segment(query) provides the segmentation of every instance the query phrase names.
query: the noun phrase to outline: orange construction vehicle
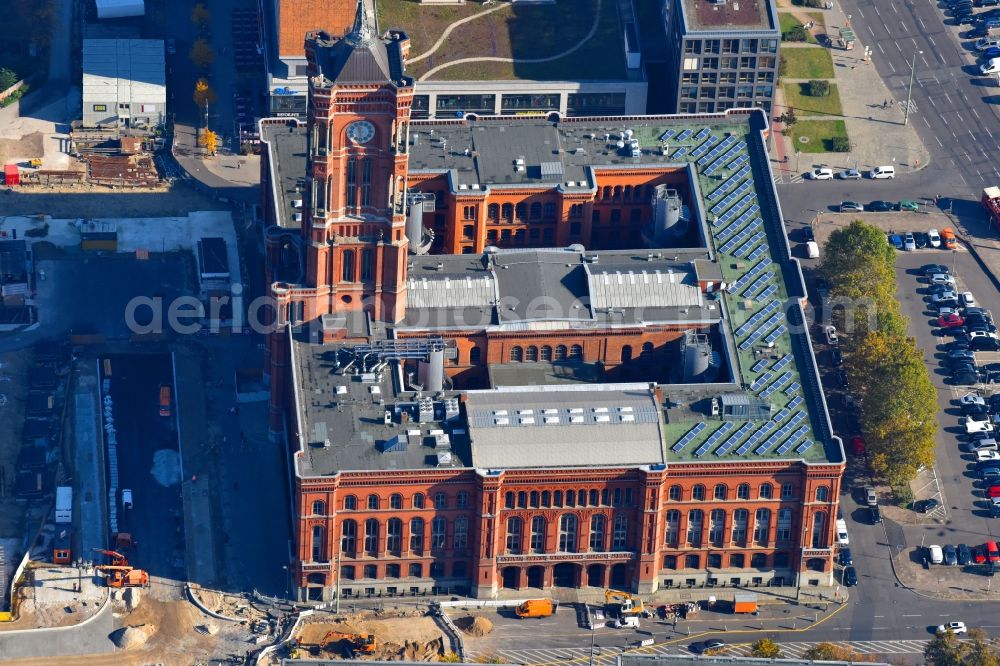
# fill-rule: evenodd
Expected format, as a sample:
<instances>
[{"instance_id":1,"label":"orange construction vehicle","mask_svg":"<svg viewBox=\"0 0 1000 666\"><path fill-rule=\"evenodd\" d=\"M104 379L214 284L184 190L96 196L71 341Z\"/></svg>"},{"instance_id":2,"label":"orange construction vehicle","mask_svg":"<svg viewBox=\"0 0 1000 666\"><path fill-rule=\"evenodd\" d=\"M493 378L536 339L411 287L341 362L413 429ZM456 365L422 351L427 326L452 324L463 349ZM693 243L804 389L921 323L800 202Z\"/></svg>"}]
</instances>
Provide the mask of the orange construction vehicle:
<instances>
[{"instance_id":1,"label":"orange construction vehicle","mask_svg":"<svg viewBox=\"0 0 1000 666\"><path fill-rule=\"evenodd\" d=\"M111 558L112 565L99 565L95 567L96 571L106 574L107 586L112 587L147 587L149 583L149 577L146 571L130 566L125 556L115 551L95 548L93 550Z\"/></svg>"},{"instance_id":2,"label":"orange construction vehicle","mask_svg":"<svg viewBox=\"0 0 1000 666\"><path fill-rule=\"evenodd\" d=\"M298 639L295 646L305 648L321 648L328 651L332 651L339 647L345 651L349 657L359 654L373 654L377 648L377 641L375 635L348 633L332 630L327 632L317 644L307 644ZM344 642L347 645L336 645Z\"/></svg>"}]
</instances>

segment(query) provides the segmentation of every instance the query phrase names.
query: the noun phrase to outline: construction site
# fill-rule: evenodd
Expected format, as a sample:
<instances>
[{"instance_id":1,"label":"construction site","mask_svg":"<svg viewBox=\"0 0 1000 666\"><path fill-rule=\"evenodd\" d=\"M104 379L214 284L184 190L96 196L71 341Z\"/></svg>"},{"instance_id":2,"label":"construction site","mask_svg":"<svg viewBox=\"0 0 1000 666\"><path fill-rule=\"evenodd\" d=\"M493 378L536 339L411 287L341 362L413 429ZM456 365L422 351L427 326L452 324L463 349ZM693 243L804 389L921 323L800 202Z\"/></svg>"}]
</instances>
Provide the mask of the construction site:
<instances>
[{"instance_id":1,"label":"construction site","mask_svg":"<svg viewBox=\"0 0 1000 666\"><path fill-rule=\"evenodd\" d=\"M287 646L287 656L291 658L362 659L380 660L435 661L449 651L449 644L434 618L423 610L393 610L352 612L334 617L320 611L303 619L296 627Z\"/></svg>"}]
</instances>

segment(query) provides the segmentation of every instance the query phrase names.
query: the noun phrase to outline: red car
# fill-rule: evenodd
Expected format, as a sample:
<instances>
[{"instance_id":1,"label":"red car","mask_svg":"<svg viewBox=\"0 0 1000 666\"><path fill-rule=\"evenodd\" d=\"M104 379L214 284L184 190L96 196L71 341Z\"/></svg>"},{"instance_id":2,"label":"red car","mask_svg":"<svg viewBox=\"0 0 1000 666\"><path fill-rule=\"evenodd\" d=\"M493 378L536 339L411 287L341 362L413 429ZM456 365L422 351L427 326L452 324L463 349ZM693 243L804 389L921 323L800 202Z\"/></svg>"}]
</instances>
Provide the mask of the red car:
<instances>
[{"instance_id":1,"label":"red car","mask_svg":"<svg viewBox=\"0 0 1000 666\"><path fill-rule=\"evenodd\" d=\"M995 563L1000 562L1000 548L995 541L989 541L984 544L988 561Z\"/></svg>"},{"instance_id":2,"label":"red car","mask_svg":"<svg viewBox=\"0 0 1000 666\"><path fill-rule=\"evenodd\" d=\"M854 455L864 455L866 448L865 443L863 439L860 435L855 435L852 439L852 443L853 451Z\"/></svg>"},{"instance_id":3,"label":"red car","mask_svg":"<svg viewBox=\"0 0 1000 666\"><path fill-rule=\"evenodd\" d=\"M987 560L987 556L985 546L975 546L973 549L973 562L977 564L984 564Z\"/></svg>"},{"instance_id":4,"label":"red car","mask_svg":"<svg viewBox=\"0 0 1000 666\"><path fill-rule=\"evenodd\" d=\"M1000 485L995 485L989 487L987 491L987 497L992 498L1000 497Z\"/></svg>"},{"instance_id":5,"label":"red car","mask_svg":"<svg viewBox=\"0 0 1000 666\"><path fill-rule=\"evenodd\" d=\"M937 325L945 328L958 327L963 325L964 321L962 317L956 313L945 315L938 318Z\"/></svg>"}]
</instances>

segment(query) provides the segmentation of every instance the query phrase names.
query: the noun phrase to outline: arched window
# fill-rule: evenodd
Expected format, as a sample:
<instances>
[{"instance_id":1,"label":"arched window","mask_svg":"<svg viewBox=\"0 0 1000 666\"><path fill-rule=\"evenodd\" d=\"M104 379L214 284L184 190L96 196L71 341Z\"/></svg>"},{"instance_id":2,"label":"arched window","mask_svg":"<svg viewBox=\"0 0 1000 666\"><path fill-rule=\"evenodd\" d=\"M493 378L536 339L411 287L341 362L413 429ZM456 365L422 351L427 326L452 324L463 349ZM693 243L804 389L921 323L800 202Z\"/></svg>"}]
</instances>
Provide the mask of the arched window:
<instances>
[{"instance_id":1,"label":"arched window","mask_svg":"<svg viewBox=\"0 0 1000 666\"><path fill-rule=\"evenodd\" d=\"M385 577L391 579L400 578L400 564L391 563L386 565L386 570Z\"/></svg>"},{"instance_id":2,"label":"arched window","mask_svg":"<svg viewBox=\"0 0 1000 666\"><path fill-rule=\"evenodd\" d=\"M435 509L447 509L447 497L446 493L442 492L436 492L433 499Z\"/></svg>"},{"instance_id":3,"label":"arched window","mask_svg":"<svg viewBox=\"0 0 1000 666\"><path fill-rule=\"evenodd\" d=\"M723 484L717 484L714 489L714 498L717 500L727 500L727 487Z\"/></svg>"},{"instance_id":4,"label":"arched window","mask_svg":"<svg viewBox=\"0 0 1000 666\"><path fill-rule=\"evenodd\" d=\"M379 497L374 494L370 494L367 499L367 508L370 510L375 510L379 509Z\"/></svg>"},{"instance_id":5,"label":"arched window","mask_svg":"<svg viewBox=\"0 0 1000 666\"><path fill-rule=\"evenodd\" d=\"M318 515L320 516L325 515L325 502L321 500L317 500L312 503L312 515Z\"/></svg>"},{"instance_id":6,"label":"arched window","mask_svg":"<svg viewBox=\"0 0 1000 666\"><path fill-rule=\"evenodd\" d=\"M521 553L523 526L523 520L519 517L512 517L507 519L506 553L517 554Z\"/></svg>"},{"instance_id":7,"label":"arched window","mask_svg":"<svg viewBox=\"0 0 1000 666\"><path fill-rule=\"evenodd\" d=\"M606 517L602 514L594 514L591 518L589 545L589 550L594 551L601 552L605 550L606 531Z\"/></svg>"},{"instance_id":8,"label":"arched window","mask_svg":"<svg viewBox=\"0 0 1000 666\"><path fill-rule=\"evenodd\" d=\"M826 486L820 486L816 488L816 501L821 502L827 502L829 499L829 488Z\"/></svg>"},{"instance_id":9,"label":"arched window","mask_svg":"<svg viewBox=\"0 0 1000 666\"><path fill-rule=\"evenodd\" d=\"M699 483L692 488L692 499L700 501L705 499L705 487Z\"/></svg>"},{"instance_id":10,"label":"arched window","mask_svg":"<svg viewBox=\"0 0 1000 666\"><path fill-rule=\"evenodd\" d=\"M682 495L682 487L678 485L674 485L669 488L668 493L668 499L671 501L681 501Z\"/></svg>"},{"instance_id":11,"label":"arched window","mask_svg":"<svg viewBox=\"0 0 1000 666\"><path fill-rule=\"evenodd\" d=\"M623 193L625 200L631 200L633 191L633 187L630 185L625 185Z\"/></svg>"},{"instance_id":12,"label":"arched window","mask_svg":"<svg viewBox=\"0 0 1000 666\"><path fill-rule=\"evenodd\" d=\"M577 490L577 501L581 507L587 507L587 491L583 489Z\"/></svg>"},{"instance_id":13,"label":"arched window","mask_svg":"<svg viewBox=\"0 0 1000 666\"><path fill-rule=\"evenodd\" d=\"M591 489L589 495L589 502L590 506L599 506L599 495L597 489Z\"/></svg>"},{"instance_id":14,"label":"arched window","mask_svg":"<svg viewBox=\"0 0 1000 666\"><path fill-rule=\"evenodd\" d=\"M515 212L515 217L520 220L524 220L527 219L527 206L524 202L516 203Z\"/></svg>"},{"instance_id":15,"label":"arched window","mask_svg":"<svg viewBox=\"0 0 1000 666\"><path fill-rule=\"evenodd\" d=\"M581 345L575 344L570 347L569 356L570 359L582 359L583 355L583 350Z\"/></svg>"},{"instance_id":16,"label":"arched window","mask_svg":"<svg viewBox=\"0 0 1000 666\"><path fill-rule=\"evenodd\" d=\"M539 508L539 491L531 491L529 495L529 505L533 508Z\"/></svg>"},{"instance_id":17,"label":"arched window","mask_svg":"<svg viewBox=\"0 0 1000 666\"><path fill-rule=\"evenodd\" d=\"M563 492L558 490L553 492L553 503L555 507L563 507Z\"/></svg>"},{"instance_id":18,"label":"arched window","mask_svg":"<svg viewBox=\"0 0 1000 666\"><path fill-rule=\"evenodd\" d=\"M510 220L513 218L514 208L511 203L504 203L501 208L501 216L503 219Z\"/></svg>"},{"instance_id":19,"label":"arched window","mask_svg":"<svg viewBox=\"0 0 1000 666\"><path fill-rule=\"evenodd\" d=\"M765 483L760 486L759 491L759 495L760 499L771 499L773 496L773 485L769 483Z\"/></svg>"},{"instance_id":20,"label":"arched window","mask_svg":"<svg viewBox=\"0 0 1000 666\"><path fill-rule=\"evenodd\" d=\"M615 516L614 521L612 541L612 550L617 551L628 550L628 517L625 513L620 513Z\"/></svg>"},{"instance_id":21,"label":"arched window","mask_svg":"<svg viewBox=\"0 0 1000 666\"><path fill-rule=\"evenodd\" d=\"M374 252L370 249L366 249L362 251L361 258L361 280L369 280L373 278L374 274Z\"/></svg>"},{"instance_id":22,"label":"arched window","mask_svg":"<svg viewBox=\"0 0 1000 666\"><path fill-rule=\"evenodd\" d=\"M341 552L349 556L353 557L356 551L357 523L353 520L346 520L341 523Z\"/></svg>"},{"instance_id":23,"label":"arched window","mask_svg":"<svg viewBox=\"0 0 1000 666\"><path fill-rule=\"evenodd\" d=\"M377 519L371 518L365 521L364 551L367 555L374 556L378 554L379 523Z\"/></svg>"},{"instance_id":24,"label":"arched window","mask_svg":"<svg viewBox=\"0 0 1000 666\"><path fill-rule=\"evenodd\" d=\"M530 550L534 553L541 553L545 552L546 521L544 517L540 516L534 516L531 521Z\"/></svg>"},{"instance_id":25,"label":"arched window","mask_svg":"<svg viewBox=\"0 0 1000 666\"><path fill-rule=\"evenodd\" d=\"M567 359L567 347L563 345L557 345L555 349L554 359L557 361L561 361Z\"/></svg>"},{"instance_id":26,"label":"arched window","mask_svg":"<svg viewBox=\"0 0 1000 666\"><path fill-rule=\"evenodd\" d=\"M488 213L488 218L494 220L499 219L500 213L500 206L495 203L489 204L487 209Z\"/></svg>"},{"instance_id":27,"label":"arched window","mask_svg":"<svg viewBox=\"0 0 1000 666\"><path fill-rule=\"evenodd\" d=\"M552 346L545 345L540 348L540 361L552 361Z\"/></svg>"},{"instance_id":28,"label":"arched window","mask_svg":"<svg viewBox=\"0 0 1000 666\"><path fill-rule=\"evenodd\" d=\"M673 547L678 547L679 532L680 514L678 510L667 510L665 522L666 524L664 543L668 546Z\"/></svg>"},{"instance_id":29,"label":"arched window","mask_svg":"<svg viewBox=\"0 0 1000 666\"><path fill-rule=\"evenodd\" d=\"M542 495L541 502L543 507L551 507L551 495L550 491L546 491L542 491Z\"/></svg>"},{"instance_id":30,"label":"arched window","mask_svg":"<svg viewBox=\"0 0 1000 666\"><path fill-rule=\"evenodd\" d=\"M530 362L534 362L538 361L538 348L535 346L528 346L526 349L525 361Z\"/></svg>"},{"instance_id":31,"label":"arched window","mask_svg":"<svg viewBox=\"0 0 1000 666\"><path fill-rule=\"evenodd\" d=\"M390 509L402 509L403 500L401 494L392 494L390 497Z\"/></svg>"},{"instance_id":32,"label":"arched window","mask_svg":"<svg viewBox=\"0 0 1000 666\"><path fill-rule=\"evenodd\" d=\"M342 281L347 282L353 282L355 279L355 251L350 249L343 250L341 255L342 267Z\"/></svg>"},{"instance_id":33,"label":"arched window","mask_svg":"<svg viewBox=\"0 0 1000 666\"><path fill-rule=\"evenodd\" d=\"M402 521L398 518L392 518L387 521L386 544L386 550L393 555L400 555L402 546Z\"/></svg>"},{"instance_id":34,"label":"arched window","mask_svg":"<svg viewBox=\"0 0 1000 666\"><path fill-rule=\"evenodd\" d=\"M520 346L512 346L510 353L510 358L511 362L523 362L523 348Z\"/></svg>"},{"instance_id":35,"label":"arched window","mask_svg":"<svg viewBox=\"0 0 1000 666\"><path fill-rule=\"evenodd\" d=\"M567 514L560 516L558 551L562 552L576 552L577 548L577 517L573 514Z\"/></svg>"},{"instance_id":36,"label":"arched window","mask_svg":"<svg viewBox=\"0 0 1000 666\"><path fill-rule=\"evenodd\" d=\"M641 349L641 356L648 356L654 352L654 346L652 342L643 342Z\"/></svg>"},{"instance_id":37,"label":"arched window","mask_svg":"<svg viewBox=\"0 0 1000 666\"><path fill-rule=\"evenodd\" d=\"M356 496L352 495L347 495L344 499L344 510L356 510L357 506L357 500Z\"/></svg>"},{"instance_id":38,"label":"arched window","mask_svg":"<svg viewBox=\"0 0 1000 666\"><path fill-rule=\"evenodd\" d=\"M519 491L517 495L517 504L518 508L527 508L527 493L524 491Z\"/></svg>"},{"instance_id":39,"label":"arched window","mask_svg":"<svg viewBox=\"0 0 1000 666\"><path fill-rule=\"evenodd\" d=\"M431 550L439 550L445 547L447 520L444 516L437 516L432 520L431 533Z\"/></svg>"},{"instance_id":40,"label":"arched window","mask_svg":"<svg viewBox=\"0 0 1000 666\"><path fill-rule=\"evenodd\" d=\"M604 186L602 192L602 199L610 199L612 195L612 190L610 186Z\"/></svg>"},{"instance_id":41,"label":"arched window","mask_svg":"<svg viewBox=\"0 0 1000 666\"><path fill-rule=\"evenodd\" d=\"M422 554L424 546L424 520L420 518L414 518L410 520L410 550L412 554Z\"/></svg>"},{"instance_id":42,"label":"arched window","mask_svg":"<svg viewBox=\"0 0 1000 666\"><path fill-rule=\"evenodd\" d=\"M481 349L477 346L473 346L475 347L470 348L469 355L469 362L474 365L481 363Z\"/></svg>"},{"instance_id":43,"label":"arched window","mask_svg":"<svg viewBox=\"0 0 1000 666\"><path fill-rule=\"evenodd\" d=\"M515 495L512 491L505 492L505 508L511 509L515 508Z\"/></svg>"},{"instance_id":44,"label":"arched window","mask_svg":"<svg viewBox=\"0 0 1000 666\"><path fill-rule=\"evenodd\" d=\"M533 202L530 207L530 218L534 220L541 218L542 209L542 205L538 202Z\"/></svg>"},{"instance_id":45,"label":"arched window","mask_svg":"<svg viewBox=\"0 0 1000 666\"><path fill-rule=\"evenodd\" d=\"M733 544L742 546L746 545L748 526L749 514L748 510L740 508L733 512L732 539Z\"/></svg>"},{"instance_id":46,"label":"arched window","mask_svg":"<svg viewBox=\"0 0 1000 666\"><path fill-rule=\"evenodd\" d=\"M687 541L689 546L696 547L700 547L701 545L703 526L703 519L704 515L702 510L698 509L689 510L688 519Z\"/></svg>"},{"instance_id":47,"label":"arched window","mask_svg":"<svg viewBox=\"0 0 1000 666\"><path fill-rule=\"evenodd\" d=\"M620 199L622 195L623 188L619 185L620 186L615 186L613 190L613 195L614 199Z\"/></svg>"},{"instance_id":48,"label":"arched window","mask_svg":"<svg viewBox=\"0 0 1000 666\"><path fill-rule=\"evenodd\" d=\"M453 541L455 550L464 550L468 544L468 522L467 518L463 516L458 516L454 522L454 530Z\"/></svg>"},{"instance_id":49,"label":"arched window","mask_svg":"<svg viewBox=\"0 0 1000 666\"><path fill-rule=\"evenodd\" d=\"M758 508L755 514L754 536L753 539L755 544L759 546L767 546L769 541L769 530L771 518L771 511L766 508Z\"/></svg>"},{"instance_id":50,"label":"arched window","mask_svg":"<svg viewBox=\"0 0 1000 666\"><path fill-rule=\"evenodd\" d=\"M414 509L423 509L425 500L424 495L420 493L418 493L413 496L412 500L412 504Z\"/></svg>"},{"instance_id":51,"label":"arched window","mask_svg":"<svg viewBox=\"0 0 1000 666\"><path fill-rule=\"evenodd\" d=\"M812 548L824 548L826 545L826 535L827 513L820 511L815 513L813 518L812 539Z\"/></svg>"},{"instance_id":52,"label":"arched window","mask_svg":"<svg viewBox=\"0 0 1000 666\"><path fill-rule=\"evenodd\" d=\"M632 355L633 353L631 345L624 345L621 350L621 363L629 363L632 359Z\"/></svg>"},{"instance_id":53,"label":"arched window","mask_svg":"<svg viewBox=\"0 0 1000 666\"><path fill-rule=\"evenodd\" d=\"M566 491L565 505L568 507L572 507L576 505L575 491L571 489Z\"/></svg>"},{"instance_id":54,"label":"arched window","mask_svg":"<svg viewBox=\"0 0 1000 666\"><path fill-rule=\"evenodd\" d=\"M712 546L717 547L721 547L723 542L725 521L725 511L721 509L715 509L710 512L709 535L709 541Z\"/></svg>"},{"instance_id":55,"label":"arched window","mask_svg":"<svg viewBox=\"0 0 1000 666\"><path fill-rule=\"evenodd\" d=\"M750 499L750 488L749 484L745 483L740 483L737 488L737 499Z\"/></svg>"},{"instance_id":56,"label":"arched window","mask_svg":"<svg viewBox=\"0 0 1000 666\"><path fill-rule=\"evenodd\" d=\"M755 553L751 556L751 560L750 567L757 569L765 569L767 565L767 557L765 553Z\"/></svg>"},{"instance_id":57,"label":"arched window","mask_svg":"<svg viewBox=\"0 0 1000 666\"><path fill-rule=\"evenodd\" d=\"M325 530L323 526L319 525L315 525L312 529L311 550L311 561L318 562L326 561L325 552Z\"/></svg>"}]
</instances>

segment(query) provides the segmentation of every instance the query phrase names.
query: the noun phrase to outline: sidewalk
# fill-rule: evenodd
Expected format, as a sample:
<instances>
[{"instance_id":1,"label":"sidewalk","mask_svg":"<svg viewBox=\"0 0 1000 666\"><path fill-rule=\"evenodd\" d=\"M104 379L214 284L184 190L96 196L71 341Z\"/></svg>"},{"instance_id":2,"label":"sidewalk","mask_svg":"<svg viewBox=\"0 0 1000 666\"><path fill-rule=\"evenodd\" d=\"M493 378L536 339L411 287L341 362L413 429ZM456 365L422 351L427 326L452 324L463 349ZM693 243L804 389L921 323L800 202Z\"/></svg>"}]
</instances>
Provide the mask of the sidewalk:
<instances>
[{"instance_id":1,"label":"sidewalk","mask_svg":"<svg viewBox=\"0 0 1000 666\"><path fill-rule=\"evenodd\" d=\"M850 153L797 153L796 147L784 133L786 128L780 123L775 124L776 173L785 181L798 182L804 172L821 165L836 169L855 168L863 170L879 165L894 164L898 172L915 171L927 165L930 157L912 125L916 112L911 108L910 125L903 126L905 99L895 99L871 62L864 62L865 44L858 38L852 51L844 50L834 46L830 36L838 33L840 27L848 26L849 22L837 3L830 10L789 7L787 2L781 2L778 10L789 13L803 23L811 20L809 14L822 13L825 23L825 32L819 24L811 31L827 45L812 46L786 43L782 45L782 58L787 57L792 50L804 48L822 49L831 54L834 68L834 79L839 91L843 116L852 148ZM787 109L783 88L779 86L772 115L777 118ZM798 121L841 119L834 116L809 115L805 112L797 112ZM805 80L782 77L782 85L791 85ZM882 106L887 99L891 103L886 109Z\"/></svg>"}]
</instances>

